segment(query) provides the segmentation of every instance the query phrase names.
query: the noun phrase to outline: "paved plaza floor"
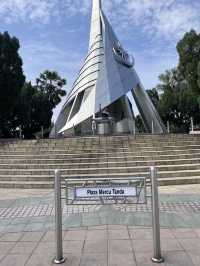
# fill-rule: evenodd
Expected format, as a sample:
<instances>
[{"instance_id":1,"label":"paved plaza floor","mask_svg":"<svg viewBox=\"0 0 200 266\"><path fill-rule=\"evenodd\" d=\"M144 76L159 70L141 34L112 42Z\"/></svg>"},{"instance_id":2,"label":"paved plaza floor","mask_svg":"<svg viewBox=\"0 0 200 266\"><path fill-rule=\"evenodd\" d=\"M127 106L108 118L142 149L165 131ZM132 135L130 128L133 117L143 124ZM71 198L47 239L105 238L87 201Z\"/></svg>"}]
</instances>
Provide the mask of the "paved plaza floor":
<instances>
[{"instance_id":1,"label":"paved plaza floor","mask_svg":"<svg viewBox=\"0 0 200 266\"><path fill-rule=\"evenodd\" d=\"M63 250L67 261L62 265L73 266L136 266L147 266L156 265L151 262L153 251L151 220L151 205L144 205L124 207L118 206L107 206L99 207L95 206L81 207L73 207L67 208L63 201ZM0 266L48 266L53 265L52 261L55 255L54 224L54 200L52 191L38 191L0 190ZM198 194L199 185L188 186L165 188L161 188L160 203L161 242L162 252L166 261L160 265L169 266L200 266L200 193Z\"/></svg>"}]
</instances>

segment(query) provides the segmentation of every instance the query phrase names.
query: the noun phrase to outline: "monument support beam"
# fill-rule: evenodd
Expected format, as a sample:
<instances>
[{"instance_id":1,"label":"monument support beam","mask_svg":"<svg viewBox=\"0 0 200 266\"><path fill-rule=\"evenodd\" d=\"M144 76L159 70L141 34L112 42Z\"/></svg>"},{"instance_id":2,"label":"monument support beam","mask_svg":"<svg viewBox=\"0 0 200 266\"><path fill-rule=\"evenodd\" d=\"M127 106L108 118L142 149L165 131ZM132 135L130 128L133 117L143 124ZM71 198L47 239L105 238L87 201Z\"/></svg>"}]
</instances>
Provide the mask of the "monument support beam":
<instances>
[{"instance_id":1,"label":"monument support beam","mask_svg":"<svg viewBox=\"0 0 200 266\"><path fill-rule=\"evenodd\" d=\"M154 126L154 133L159 134L166 133L166 129L154 105L153 104L144 88L143 88L141 83L131 90L133 97L135 101L140 114L143 120L146 130L148 133L152 133L152 122Z\"/></svg>"}]
</instances>

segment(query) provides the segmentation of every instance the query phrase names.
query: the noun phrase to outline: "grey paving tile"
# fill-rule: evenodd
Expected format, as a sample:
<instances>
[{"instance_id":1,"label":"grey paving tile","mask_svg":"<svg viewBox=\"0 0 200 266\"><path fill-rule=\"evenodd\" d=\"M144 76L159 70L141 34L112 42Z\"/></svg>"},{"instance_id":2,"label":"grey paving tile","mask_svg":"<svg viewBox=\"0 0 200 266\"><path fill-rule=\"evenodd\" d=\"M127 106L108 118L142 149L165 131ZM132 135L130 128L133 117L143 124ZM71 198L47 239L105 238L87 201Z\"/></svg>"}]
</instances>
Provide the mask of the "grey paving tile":
<instances>
[{"instance_id":1,"label":"grey paving tile","mask_svg":"<svg viewBox=\"0 0 200 266\"><path fill-rule=\"evenodd\" d=\"M200 228L196 228L194 229L193 229L199 238L200 238Z\"/></svg>"},{"instance_id":2,"label":"grey paving tile","mask_svg":"<svg viewBox=\"0 0 200 266\"><path fill-rule=\"evenodd\" d=\"M6 226L1 226L0 224L0 233L1 235L4 231L5 233L5 230Z\"/></svg>"},{"instance_id":3,"label":"grey paving tile","mask_svg":"<svg viewBox=\"0 0 200 266\"><path fill-rule=\"evenodd\" d=\"M52 222L48 223L46 221L43 225L43 230L47 231L48 230L54 230L55 226L56 225Z\"/></svg>"},{"instance_id":4,"label":"grey paving tile","mask_svg":"<svg viewBox=\"0 0 200 266\"><path fill-rule=\"evenodd\" d=\"M175 237L178 238L184 239L185 238L197 238L198 236L198 234L194 231L196 230L185 228L176 228L178 229L173 229L171 230Z\"/></svg>"},{"instance_id":5,"label":"grey paving tile","mask_svg":"<svg viewBox=\"0 0 200 266\"><path fill-rule=\"evenodd\" d=\"M173 233L172 234L172 230L165 228L161 228L160 233L161 239L174 239L175 237Z\"/></svg>"},{"instance_id":6,"label":"grey paving tile","mask_svg":"<svg viewBox=\"0 0 200 266\"><path fill-rule=\"evenodd\" d=\"M95 226L92 226L88 227L88 230L107 230L107 227L109 226L105 225L99 225Z\"/></svg>"},{"instance_id":7,"label":"grey paving tile","mask_svg":"<svg viewBox=\"0 0 200 266\"><path fill-rule=\"evenodd\" d=\"M75 231L75 230L73 231L67 231L64 235L64 240L84 240L86 237L86 230L79 230Z\"/></svg>"},{"instance_id":8,"label":"grey paving tile","mask_svg":"<svg viewBox=\"0 0 200 266\"><path fill-rule=\"evenodd\" d=\"M42 223L30 223L25 226L24 231L30 232L39 231L45 230L44 229L44 224Z\"/></svg>"},{"instance_id":9,"label":"grey paving tile","mask_svg":"<svg viewBox=\"0 0 200 266\"><path fill-rule=\"evenodd\" d=\"M17 232L23 232L25 227L26 227L27 224L8 224L10 225L6 226L4 230L7 232L14 232L12 233Z\"/></svg>"},{"instance_id":10,"label":"grey paving tile","mask_svg":"<svg viewBox=\"0 0 200 266\"><path fill-rule=\"evenodd\" d=\"M88 227L83 226L81 227L70 227L72 228L68 227L69 228L65 231L73 231L80 230L78 231L83 230L88 230Z\"/></svg>"},{"instance_id":11,"label":"grey paving tile","mask_svg":"<svg viewBox=\"0 0 200 266\"><path fill-rule=\"evenodd\" d=\"M26 266L52 266L56 264L53 264L53 259L52 255L48 255L48 256L41 254L34 254L28 259L28 263L27 261Z\"/></svg>"},{"instance_id":12,"label":"grey paving tile","mask_svg":"<svg viewBox=\"0 0 200 266\"><path fill-rule=\"evenodd\" d=\"M15 254L10 254L8 255L1 261L0 266L24 266L27 260L29 255Z\"/></svg>"},{"instance_id":13,"label":"grey paving tile","mask_svg":"<svg viewBox=\"0 0 200 266\"><path fill-rule=\"evenodd\" d=\"M138 229L152 229L152 227L139 226L133 225L128 225L128 229L130 230L135 229L133 230Z\"/></svg>"},{"instance_id":14,"label":"grey paving tile","mask_svg":"<svg viewBox=\"0 0 200 266\"><path fill-rule=\"evenodd\" d=\"M0 241L3 242L3 241L7 242L11 241L12 242L19 241L20 239L23 235L23 233L21 232L19 233L6 233L1 236Z\"/></svg>"},{"instance_id":15,"label":"grey paving tile","mask_svg":"<svg viewBox=\"0 0 200 266\"><path fill-rule=\"evenodd\" d=\"M192 261L194 265L195 266L199 266L200 264L200 254L199 250L191 250L187 252L187 253Z\"/></svg>"},{"instance_id":16,"label":"grey paving tile","mask_svg":"<svg viewBox=\"0 0 200 266\"><path fill-rule=\"evenodd\" d=\"M4 254L0 254L0 264L1 266L1 262L6 255Z\"/></svg>"},{"instance_id":17,"label":"grey paving tile","mask_svg":"<svg viewBox=\"0 0 200 266\"><path fill-rule=\"evenodd\" d=\"M34 251L34 254L43 254L45 256L54 256L55 254L55 243L53 242L40 242Z\"/></svg>"},{"instance_id":18,"label":"grey paving tile","mask_svg":"<svg viewBox=\"0 0 200 266\"><path fill-rule=\"evenodd\" d=\"M197 239L192 238L194 239L178 239L178 240L181 245L186 251L195 250L200 250L200 239L197 238Z\"/></svg>"},{"instance_id":19,"label":"grey paving tile","mask_svg":"<svg viewBox=\"0 0 200 266\"><path fill-rule=\"evenodd\" d=\"M41 240L43 242L54 242L55 240L55 231L49 231L45 233L44 234Z\"/></svg>"},{"instance_id":20,"label":"grey paving tile","mask_svg":"<svg viewBox=\"0 0 200 266\"><path fill-rule=\"evenodd\" d=\"M76 240L78 241L63 241L63 252L66 253L72 253L76 254L81 253L81 252L83 248L84 241L80 241Z\"/></svg>"},{"instance_id":21,"label":"grey paving tile","mask_svg":"<svg viewBox=\"0 0 200 266\"><path fill-rule=\"evenodd\" d=\"M133 243L133 247L135 252L152 252L153 250L153 241L151 240L133 240L132 243Z\"/></svg>"},{"instance_id":22,"label":"grey paving tile","mask_svg":"<svg viewBox=\"0 0 200 266\"><path fill-rule=\"evenodd\" d=\"M107 253L108 248L107 244L108 246L107 240L103 239L99 239L95 241L85 241L83 252L86 253Z\"/></svg>"},{"instance_id":23,"label":"grey paving tile","mask_svg":"<svg viewBox=\"0 0 200 266\"><path fill-rule=\"evenodd\" d=\"M47 217L45 216L34 216L36 217L31 217L31 223L45 223L47 221Z\"/></svg>"},{"instance_id":24,"label":"grey paving tile","mask_svg":"<svg viewBox=\"0 0 200 266\"><path fill-rule=\"evenodd\" d=\"M91 240L102 239L107 239L108 237L107 230L89 230L87 231L86 240L93 241Z\"/></svg>"},{"instance_id":25,"label":"grey paving tile","mask_svg":"<svg viewBox=\"0 0 200 266\"><path fill-rule=\"evenodd\" d=\"M125 253L125 254L127 253L131 253L132 251L131 241L129 240L109 240L108 243L108 252L111 253L116 253L120 254Z\"/></svg>"},{"instance_id":26,"label":"grey paving tile","mask_svg":"<svg viewBox=\"0 0 200 266\"><path fill-rule=\"evenodd\" d=\"M161 249L164 251L179 251L183 250L182 246L180 244L177 239L162 239L161 242Z\"/></svg>"},{"instance_id":27,"label":"grey paving tile","mask_svg":"<svg viewBox=\"0 0 200 266\"><path fill-rule=\"evenodd\" d=\"M192 266L194 265L192 261L186 252L182 251L172 251L168 252L164 252L163 255L165 259L165 266Z\"/></svg>"},{"instance_id":28,"label":"grey paving tile","mask_svg":"<svg viewBox=\"0 0 200 266\"><path fill-rule=\"evenodd\" d=\"M123 225L114 225L110 224L112 225L108 225L108 230L122 230L127 229L127 226Z\"/></svg>"},{"instance_id":29,"label":"grey paving tile","mask_svg":"<svg viewBox=\"0 0 200 266\"><path fill-rule=\"evenodd\" d=\"M43 232L25 232L20 240L20 241L31 242L39 242L45 233Z\"/></svg>"},{"instance_id":30,"label":"grey paving tile","mask_svg":"<svg viewBox=\"0 0 200 266\"><path fill-rule=\"evenodd\" d=\"M131 238L134 239L138 239L142 240L140 239L147 240L152 239L153 237L152 229L145 228L143 229L131 229L129 230Z\"/></svg>"},{"instance_id":31,"label":"grey paving tile","mask_svg":"<svg viewBox=\"0 0 200 266\"><path fill-rule=\"evenodd\" d=\"M84 226L84 224L82 224L81 216L79 215L70 215L72 216L65 217L63 220L63 228L67 228L65 229L74 227L76 228L79 227Z\"/></svg>"},{"instance_id":32,"label":"grey paving tile","mask_svg":"<svg viewBox=\"0 0 200 266\"><path fill-rule=\"evenodd\" d=\"M29 217L25 218L15 218L11 219L10 224L11 225L24 224L28 224L26 223L30 222L31 218Z\"/></svg>"},{"instance_id":33,"label":"grey paving tile","mask_svg":"<svg viewBox=\"0 0 200 266\"><path fill-rule=\"evenodd\" d=\"M37 244L37 242L17 242L17 244L10 250L9 254L31 254L35 248Z\"/></svg>"},{"instance_id":34,"label":"grey paving tile","mask_svg":"<svg viewBox=\"0 0 200 266\"><path fill-rule=\"evenodd\" d=\"M2 255L3 254L7 254L16 244L16 242L0 242L0 254Z\"/></svg>"},{"instance_id":35,"label":"grey paving tile","mask_svg":"<svg viewBox=\"0 0 200 266\"><path fill-rule=\"evenodd\" d=\"M132 253L122 254L110 253L108 256L108 266L136 266L136 261L135 261Z\"/></svg>"},{"instance_id":36,"label":"grey paving tile","mask_svg":"<svg viewBox=\"0 0 200 266\"><path fill-rule=\"evenodd\" d=\"M84 254L81 259L81 261L80 266L107 266L107 259L105 255L103 254Z\"/></svg>"},{"instance_id":37,"label":"grey paving tile","mask_svg":"<svg viewBox=\"0 0 200 266\"><path fill-rule=\"evenodd\" d=\"M5 226L6 224L6 226L11 223L11 220L13 219L0 219L0 226Z\"/></svg>"},{"instance_id":38,"label":"grey paving tile","mask_svg":"<svg viewBox=\"0 0 200 266\"><path fill-rule=\"evenodd\" d=\"M113 230L109 229L108 231L108 235L109 239L125 239L123 240L129 239L128 229L127 231L127 229Z\"/></svg>"}]
</instances>

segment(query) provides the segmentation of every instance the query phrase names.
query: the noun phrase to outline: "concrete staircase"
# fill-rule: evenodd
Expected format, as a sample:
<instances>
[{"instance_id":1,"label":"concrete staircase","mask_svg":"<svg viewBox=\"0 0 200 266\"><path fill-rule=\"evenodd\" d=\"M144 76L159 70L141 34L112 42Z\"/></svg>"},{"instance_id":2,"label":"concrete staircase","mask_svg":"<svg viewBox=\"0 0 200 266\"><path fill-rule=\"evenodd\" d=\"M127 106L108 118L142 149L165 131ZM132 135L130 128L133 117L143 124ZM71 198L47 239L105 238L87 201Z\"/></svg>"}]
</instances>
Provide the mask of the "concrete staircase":
<instances>
[{"instance_id":1,"label":"concrete staircase","mask_svg":"<svg viewBox=\"0 0 200 266\"><path fill-rule=\"evenodd\" d=\"M138 135L135 137L131 135L127 136L89 137L76 138L35 140L21 141L0 141L0 188L53 188L54 169L60 169L63 177L81 176L117 176L121 175L128 176L148 176L149 171L149 167L155 165L159 172L159 185L188 184L200 183L200 136L196 135Z\"/></svg>"}]
</instances>

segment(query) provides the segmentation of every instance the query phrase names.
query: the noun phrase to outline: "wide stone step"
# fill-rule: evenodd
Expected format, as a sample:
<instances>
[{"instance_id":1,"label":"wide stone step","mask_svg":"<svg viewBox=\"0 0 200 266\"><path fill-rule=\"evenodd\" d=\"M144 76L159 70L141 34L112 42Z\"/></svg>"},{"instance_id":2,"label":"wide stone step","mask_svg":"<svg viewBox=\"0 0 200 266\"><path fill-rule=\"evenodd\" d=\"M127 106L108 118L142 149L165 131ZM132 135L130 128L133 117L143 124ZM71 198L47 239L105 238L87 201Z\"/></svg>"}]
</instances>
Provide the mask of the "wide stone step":
<instances>
[{"instance_id":1,"label":"wide stone step","mask_svg":"<svg viewBox=\"0 0 200 266\"><path fill-rule=\"evenodd\" d=\"M162 135L142 134L138 134L134 135L130 135L112 136L97 136L77 137L72 137L56 139L52 139L34 140L28 140L10 139L4 140L6 139L0 139L0 143L2 144L11 143L24 143L32 145L33 144L39 142L49 143L64 142L71 142L75 143L84 142L99 142L107 140L112 141L122 141L134 139L145 140L158 140L163 139L168 140L166 139L173 140L181 140L185 139L187 140L200 139L199 135L193 134L194 135L182 134L170 134Z\"/></svg>"},{"instance_id":2,"label":"wide stone step","mask_svg":"<svg viewBox=\"0 0 200 266\"><path fill-rule=\"evenodd\" d=\"M21 181L17 180L13 181L2 181L0 178L0 188L10 188L29 189L53 189L54 185L54 181L35 181L37 180L29 181ZM185 178L187 177L178 176L171 178L158 178L159 185L164 186L173 185L177 185L196 184L200 184L200 175L198 176L192 176ZM110 175L110 177L116 176L117 177L116 173L115 175ZM130 176L125 173L124 176Z\"/></svg>"},{"instance_id":3,"label":"wide stone step","mask_svg":"<svg viewBox=\"0 0 200 266\"><path fill-rule=\"evenodd\" d=\"M15 165L20 164L56 164L71 163L69 164L76 163L80 164L83 163L96 163L111 162L131 161L135 162L156 161L176 161L178 162L182 160L186 162L191 160L192 161L200 159L200 153L188 153L190 154L185 153L187 154L169 155L156 155L142 156L127 155L125 156L116 154L115 156L109 156L99 157L89 158L79 157L75 158L71 156L69 157L65 155L59 154L60 155L44 156L11 156L0 156L0 164L11 164Z\"/></svg>"},{"instance_id":4,"label":"wide stone step","mask_svg":"<svg viewBox=\"0 0 200 266\"><path fill-rule=\"evenodd\" d=\"M66 163L65 161L49 163L48 161L42 162L44 161L38 160L36 164L32 161L28 163L0 163L0 169L58 169L56 168L63 169L84 168L89 168L116 167L129 167L138 166L142 167L151 166L153 165L161 167L162 166L176 166L199 164L200 166L200 158L195 159L195 158L191 159L161 160L146 160L138 161L126 160L126 158L122 158L121 160L110 161L98 162L93 162L89 159L88 162L70 162Z\"/></svg>"},{"instance_id":5,"label":"wide stone step","mask_svg":"<svg viewBox=\"0 0 200 266\"><path fill-rule=\"evenodd\" d=\"M103 148L99 147L82 147L82 149L76 146L77 147L63 147L63 146L59 148L58 147L52 148L37 147L25 148L8 148L0 149L0 154L22 154L43 153L52 153L57 152L61 153L65 152L72 153L87 153L85 152L91 153L95 152L97 153L101 152L105 152L132 151L136 150L145 151L158 151L163 150L161 151L182 150L188 150L200 149L200 143L198 144L184 145L171 145L173 144L164 145L158 144L158 146L147 145L141 144L143 145L129 145L120 147L115 146L117 147L110 146L108 145Z\"/></svg>"},{"instance_id":6,"label":"wide stone step","mask_svg":"<svg viewBox=\"0 0 200 266\"><path fill-rule=\"evenodd\" d=\"M0 188L14 189L53 189L54 185L54 182L36 181L14 181L16 182L10 181L0 181Z\"/></svg>"},{"instance_id":7,"label":"wide stone step","mask_svg":"<svg viewBox=\"0 0 200 266\"><path fill-rule=\"evenodd\" d=\"M130 147L137 147L150 146L148 147L155 146L168 146L168 145L172 146L176 146L199 145L200 143L200 139L197 140L188 140L168 141L164 140L158 141L142 141L132 140L116 143L109 142L105 143L86 143L82 144L64 143L56 142L58 143L47 143L39 142L35 144L31 145L27 145L23 144L23 142L20 144L16 144L0 145L1 150L2 149L13 149L11 150L20 149L36 149L40 148L47 149L57 149L65 147L66 149L75 148L80 149L89 148L104 149L108 147L111 148Z\"/></svg>"},{"instance_id":8,"label":"wide stone step","mask_svg":"<svg viewBox=\"0 0 200 266\"><path fill-rule=\"evenodd\" d=\"M64 156L65 158L69 157L70 158L92 158L109 157L113 155L129 156L132 155L136 156L140 156L153 155L151 156L158 155L178 155L182 153L185 154L191 154L200 153L200 149L194 149L180 150L176 149L178 150L167 150L169 151L161 150L155 150L147 151L149 150L141 151L142 150L136 151L127 151L97 152L87 152L82 153L74 151L72 152L74 153L62 152L55 152L49 153L45 152L41 153L33 153L15 152L17 153L11 152L0 152L0 159L8 158L12 159L17 158L46 158L58 158L54 156Z\"/></svg>"},{"instance_id":9,"label":"wide stone step","mask_svg":"<svg viewBox=\"0 0 200 266\"><path fill-rule=\"evenodd\" d=\"M149 168L149 166L126 166L104 167L97 167L93 168L92 165L89 169L88 167L82 168L77 168L65 169L57 167L57 169L60 169L63 174L66 175L77 174L75 175L86 174L94 174L99 173L106 174L119 172L118 173L128 172L133 173L139 173L148 172ZM51 175L55 169L0 169L0 175ZM157 168L160 172L163 172L170 171L175 173L179 171L199 171L200 173L200 164L185 164L183 165L168 165L162 166L158 165Z\"/></svg>"},{"instance_id":10,"label":"wide stone step","mask_svg":"<svg viewBox=\"0 0 200 266\"><path fill-rule=\"evenodd\" d=\"M82 156L80 157L87 155L101 155L117 153L118 154L125 154L123 155L130 154L147 154L151 153L153 154L157 153L162 154L170 154L174 153L179 154L184 152L191 153L196 152L200 152L200 147L196 146L195 146L191 148L184 149L181 147L174 147L174 149L170 147L167 148L169 149L165 149L159 148L161 149L155 148L149 149L147 148L134 150L128 149L124 149L115 150L117 149L107 150L81 150L83 151L75 150L66 150L44 151L40 151L40 152L36 150L34 151L15 151L17 152L11 151L6 151L4 152L0 150L0 156L13 155L17 156L18 155L24 155L28 156L35 155L39 155L44 154L42 155L61 154L71 156Z\"/></svg>"}]
</instances>

